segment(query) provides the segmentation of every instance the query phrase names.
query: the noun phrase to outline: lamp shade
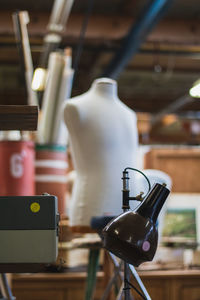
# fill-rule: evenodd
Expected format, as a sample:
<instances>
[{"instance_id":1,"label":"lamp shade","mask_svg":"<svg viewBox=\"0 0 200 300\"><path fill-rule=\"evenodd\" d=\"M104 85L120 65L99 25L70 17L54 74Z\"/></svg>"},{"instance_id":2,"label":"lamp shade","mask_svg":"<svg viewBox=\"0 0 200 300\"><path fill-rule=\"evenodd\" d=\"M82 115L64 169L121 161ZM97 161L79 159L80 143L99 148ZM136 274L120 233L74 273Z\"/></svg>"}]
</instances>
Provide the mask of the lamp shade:
<instances>
[{"instance_id":1,"label":"lamp shade","mask_svg":"<svg viewBox=\"0 0 200 300\"><path fill-rule=\"evenodd\" d=\"M105 226L102 232L103 246L108 250L125 261L135 266L139 266L143 262L152 260L155 254L157 248L158 240L158 233L156 225L156 221L162 207L169 194L169 190L163 185L156 183L150 192L140 205L133 211L129 211L124 213L120 215L116 218L112 220Z\"/></svg>"}]
</instances>

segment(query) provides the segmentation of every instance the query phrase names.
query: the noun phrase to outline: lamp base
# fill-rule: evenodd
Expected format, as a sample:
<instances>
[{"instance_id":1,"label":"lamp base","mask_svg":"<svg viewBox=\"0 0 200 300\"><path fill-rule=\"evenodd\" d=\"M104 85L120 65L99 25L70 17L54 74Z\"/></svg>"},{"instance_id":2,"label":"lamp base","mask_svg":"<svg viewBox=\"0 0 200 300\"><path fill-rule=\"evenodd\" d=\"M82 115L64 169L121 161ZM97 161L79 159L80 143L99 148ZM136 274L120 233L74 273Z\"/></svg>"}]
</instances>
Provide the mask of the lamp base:
<instances>
[{"instance_id":1,"label":"lamp base","mask_svg":"<svg viewBox=\"0 0 200 300\"><path fill-rule=\"evenodd\" d=\"M137 291L143 299L150 300L151 300L151 298L146 289L143 283L134 267L130 264L127 263L122 260L117 260L114 254L110 252L108 252L107 251L109 260L111 261L114 267L111 278L110 278L108 283L100 300L106 300L111 290L113 285L118 285L120 278L121 284L121 286L118 293L116 297L117 300L121 300L122 298L126 300L130 300L134 299L132 295L131 294L131 288L130 290L131 285L129 284L131 275L136 280L137 284L140 287L141 293L138 289ZM124 271L122 274L122 270Z\"/></svg>"}]
</instances>

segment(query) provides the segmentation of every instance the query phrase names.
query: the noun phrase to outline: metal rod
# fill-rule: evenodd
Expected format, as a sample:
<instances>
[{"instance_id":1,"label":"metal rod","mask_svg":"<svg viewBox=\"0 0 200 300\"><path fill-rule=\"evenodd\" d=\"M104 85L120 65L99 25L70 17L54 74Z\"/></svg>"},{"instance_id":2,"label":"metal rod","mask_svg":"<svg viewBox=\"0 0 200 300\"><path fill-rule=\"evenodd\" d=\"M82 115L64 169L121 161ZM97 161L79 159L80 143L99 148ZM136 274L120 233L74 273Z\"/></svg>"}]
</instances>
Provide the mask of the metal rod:
<instances>
[{"instance_id":1,"label":"metal rod","mask_svg":"<svg viewBox=\"0 0 200 300\"><path fill-rule=\"evenodd\" d=\"M121 263L118 263L116 257L114 255L114 253L113 255L110 251L109 254L109 255L115 267L115 268L119 268L120 266L120 269L122 265L122 261L119 262ZM119 275L121 279L122 281L123 279L123 277L121 273L119 273Z\"/></svg>"},{"instance_id":2,"label":"metal rod","mask_svg":"<svg viewBox=\"0 0 200 300\"><path fill-rule=\"evenodd\" d=\"M124 42L119 50L111 61L107 68L105 72L102 76L104 77L108 77L116 79L128 63L135 53L137 53L139 48L146 38L149 33L159 21L167 11L168 5L174 1L170 0L153 0L148 1L136 23L133 24L124 40Z\"/></svg>"},{"instance_id":3,"label":"metal rod","mask_svg":"<svg viewBox=\"0 0 200 300\"><path fill-rule=\"evenodd\" d=\"M130 280L130 272L129 265L128 263L124 261L124 287L123 291L124 291L125 300L131 300L130 291L130 287L128 283ZM127 212L129 210L128 206L129 208L129 196L128 198L127 209L124 205L124 200L123 203L123 212ZM129 180L128 176L124 176L124 177L128 177L126 179L127 189L128 187ZM128 175L128 172L126 172L127 174L125 175Z\"/></svg>"},{"instance_id":4,"label":"metal rod","mask_svg":"<svg viewBox=\"0 0 200 300\"><path fill-rule=\"evenodd\" d=\"M151 298L146 289L143 283L134 267L130 264L129 263L129 267L132 274L136 280L140 287L140 288L145 296L147 300L151 300Z\"/></svg>"},{"instance_id":5,"label":"metal rod","mask_svg":"<svg viewBox=\"0 0 200 300\"><path fill-rule=\"evenodd\" d=\"M124 263L124 292L125 300L131 300L131 296L129 283L128 283L130 280L130 273L129 264L125 262Z\"/></svg>"},{"instance_id":6,"label":"metal rod","mask_svg":"<svg viewBox=\"0 0 200 300\"><path fill-rule=\"evenodd\" d=\"M8 300L12 300L14 299L10 288L8 282L7 278L5 273L1 273L1 280L3 288L3 292L4 292L7 299Z\"/></svg>"},{"instance_id":7,"label":"metal rod","mask_svg":"<svg viewBox=\"0 0 200 300\"><path fill-rule=\"evenodd\" d=\"M171 103L158 113L153 116L152 118L151 125L153 126L157 123L167 114L173 113L180 109L184 106L195 101L195 99L188 95L184 95Z\"/></svg>"},{"instance_id":8,"label":"metal rod","mask_svg":"<svg viewBox=\"0 0 200 300\"><path fill-rule=\"evenodd\" d=\"M130 291L130 283L129 285L130 279L131 272L132 274L136 280L140 288L147 300L151 300L151 299L147 291L138 274L133 266L124 261L124 287L123 291L124 291L125 300L130 300L132 299ZM123 179L123 204L122 209L123 207L123 212L125 212L129 211L129 200L131 200L131 197L129 197L129 180L127 169L133 169L131 168L126 168L123 174L122 181ZM150 183L148 179L147 177L147 179L150 185ZM124 204L126 201L126 207ZM132 170L137 170L135 169L134 169ZM128 191L128 194L125 193L127 193Z\"/></svg>"},{"instance_id":9,"label":"metal rod","mask_svg":"<svg viewBox=\"0 0 200 300\"><path fill-rule=\"evenodd\" d=\"M104 300L107 299L108 296L110 291L113 284L116 280L119 275L121 279L121 277L122 277L120 273L121 268L122 264L122 260L119 265L118 263L118 266L116 267L115 268L114 274L111 279L110 279L108 284L100 300Z\"/></svg>"},{"instance_id":10,"label":"metal rod","mask_svg":"<svg viewBox=\"0 0 200 300\"><path fill-rule=\"evenodd\" d=\"M116 300L122 300L123 294L123 289L124 287L123 282L120 288L120 290L117 296Z\"/></svg>"}]
</instances>

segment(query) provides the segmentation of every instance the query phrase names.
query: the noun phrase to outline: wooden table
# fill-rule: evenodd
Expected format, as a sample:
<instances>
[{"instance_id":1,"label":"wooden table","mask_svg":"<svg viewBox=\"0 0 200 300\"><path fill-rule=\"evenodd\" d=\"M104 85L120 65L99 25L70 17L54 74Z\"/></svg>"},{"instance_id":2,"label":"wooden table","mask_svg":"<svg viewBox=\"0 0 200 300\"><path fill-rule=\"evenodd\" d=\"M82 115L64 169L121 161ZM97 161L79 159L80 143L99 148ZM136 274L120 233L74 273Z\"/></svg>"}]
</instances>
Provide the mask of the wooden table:
<instances>
[{"instance_id":1,"label":"wooden table","mask_svg":"<svg viewBox=\"0 0 200 300\"><path fill-rule=\"evenodd\" d=\"M13 293L17 298L17 300L73 300L71 299L80 300L84 299L84 288L87 274L83 272L69 272L67 273L61 273L55 274L51 273L29 274L21 274L13 275L12 288L13 286ZM196 300L200 299L200 270L170 270L166 271L138 271L139 274L152 299L153 300ZM94 299L100 299L104 288L104 276L103 272L98 272L97 281L97 287ZM141 300L141 297L134 294L136 300Z\"/></svg>"}]
</instances>

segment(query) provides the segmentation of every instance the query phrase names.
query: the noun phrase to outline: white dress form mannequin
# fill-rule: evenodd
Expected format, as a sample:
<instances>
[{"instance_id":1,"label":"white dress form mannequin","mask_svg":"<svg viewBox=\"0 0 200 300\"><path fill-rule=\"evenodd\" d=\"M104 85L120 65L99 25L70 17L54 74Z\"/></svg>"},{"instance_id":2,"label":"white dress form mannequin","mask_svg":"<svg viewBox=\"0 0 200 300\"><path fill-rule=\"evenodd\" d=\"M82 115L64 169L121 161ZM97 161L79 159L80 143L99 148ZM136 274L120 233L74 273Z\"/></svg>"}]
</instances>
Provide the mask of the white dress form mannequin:
<instances>
[{"instance_id":1,"label":"white dress form mannequin","mask_svg":"<svg viewBox=\"0 0 200 300\"><path fill-rule=\"evenodd\" d=\"M69 138L74 166L77 174L76 180L73 189L69 213L69 221L71 226L85 226L89 228L92 216L119 215L122 211L122 182L121 178L123 169L127 167L136 167L138 144L138 136L136 115L133 111L120 101L117 95L117 85L116 81L106 78L101 78L94 81L89 91L79 96L66 101L64 107L64 118L69 134Z\"/></svg>"}]
</instances>

